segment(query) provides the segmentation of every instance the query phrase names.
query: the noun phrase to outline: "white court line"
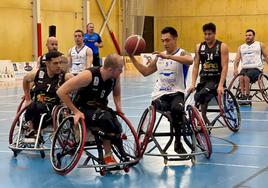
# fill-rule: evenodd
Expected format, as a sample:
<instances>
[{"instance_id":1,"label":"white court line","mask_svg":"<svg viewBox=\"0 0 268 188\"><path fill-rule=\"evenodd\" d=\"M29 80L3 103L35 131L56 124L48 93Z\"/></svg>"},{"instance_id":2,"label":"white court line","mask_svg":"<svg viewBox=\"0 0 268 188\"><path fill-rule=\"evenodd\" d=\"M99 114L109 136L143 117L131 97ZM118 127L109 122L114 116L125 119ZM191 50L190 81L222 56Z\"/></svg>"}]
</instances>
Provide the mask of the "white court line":
<instances>
[{"instance_id":1,"label":"white court line","mask_svg":"<svg viewBox=\"0 0 268 188\"><path fill-rule=\"evenodd\" d=\"M240 112L253 113L268 113L268 111L240 111Z\"/></svg>"},{"instance_id":2,"label":"white court line","mask_svg":"<svg viewBox=\"0 0 268 188\"><path fill-rule=\"evenodd\" d=\"M264 122L268 121L268 119L243 119L243 118L240 120L247 121L260 121Z\"/></svg>"},{"instance_id":3,"label":"white court line","mask_svg":"<svg viewBox=\"0 0 268 188\"><path fill-rule=\"evenodd\" d=\"M0 119L0 121L5 121L9 119L7 119Z\"/></svg>"},{"instance_id":4,"label":"white court line","mask_svg":"<svg viewBox=\"0 0 268 188\"><path fill-rule=\"evenodd\" d=\"M242 147L255 148L259 148L268 149L268 146L254 145L237 145L235 146ZM212 143L212 145L220 146L224 146L233 147L233 145L227 144L218 144Z\"/></svg>"},{"instance_id":5,"label":"white court line","mask_svg":"<svg viewBox=\"0 0 268 188\"><path fill-rule=\"evenodd\" d=\"M0 133L0 135L10 135L7 133Z\"/></svg>"},{"instance_id":6,"label":"white court line","mask_svg":"<svg viewBox=\"0 0 268 188\"><path fill-rule=\"evenodd\" d=\"M0 153L12 153L12 151L4 150L0 150Z\"/></svg>"},{"instance_id":7,"label":"white court line","mask_svg":"<svg viewBox=\"0 0 268 188\"><path fill-rule=\"evenodd\" d=\"M0 111L0 113L16 113L16 111Z\"/></svg>"},{"instance_id":8,"label":"white court line","mask_svg":"<svg viewBox=\"0 0 268 188\"><path fill-rule=\"evenodd\" d=\"M226 163L228 164L222 163L213 163L201 162L197 162L197 164L213 165L217 166L221 166L234 167L249 168L258 169L262 167L256 166L242 165L230 164Z\"/></svg>"}]
</instances>

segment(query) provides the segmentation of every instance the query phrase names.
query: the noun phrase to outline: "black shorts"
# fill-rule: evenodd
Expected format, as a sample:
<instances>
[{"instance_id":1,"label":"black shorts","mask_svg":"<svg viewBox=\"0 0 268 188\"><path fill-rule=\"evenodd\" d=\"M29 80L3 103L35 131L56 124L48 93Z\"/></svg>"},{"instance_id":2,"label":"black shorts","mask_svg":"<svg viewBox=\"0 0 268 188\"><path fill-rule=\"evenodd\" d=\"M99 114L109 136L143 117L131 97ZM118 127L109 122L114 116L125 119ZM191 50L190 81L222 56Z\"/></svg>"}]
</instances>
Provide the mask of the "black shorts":
<instances>
[{"instance_id":1,"label":"black shorts","mask_svg":"<svg viewBox=\"0 0 268 188\"><path fill-rule=\"evenodd\" d=\"M85 117L86 126L94 133L101 131L107 133L111 133L120 134L122 131L121 125L118 120L116 116L116 113L110 108L103 109L99 108L95 108L89 107L91 108L84 107L80 110L84 113Z\"/></svg>"},{"instance_id":2,"label":"black shorts","mask_svg":"<svg viewBox=\"0 0 268 188\"><path fill-rule=\"evenodd\" d=\"M42 124L42 128L45 128L47 125L52 124L52 120L51 113L54 105L49 105L44 103L38 102L32 102L27 108L25 114L25 121L32 121L33 123L33 127L36 131L37 130L39 126L40 120L42 114L46 113L49 115L44 117L46 118L44 119Z\"/></svg>"},{"instance_id":3,"label":"black shorts","mask_svg":"<svg viewBox=\"0 0 268 188\"><path fill-rule=\"evenodd\" d=\"M246 76L250 78L250 82L253 83L257 81L260 74L262 73L259 69L255 68L251 68L247 69L242 69L240 72L240 74L244 74Z\"/></svg>"},{"instance_id":4,"label":"black shorts","mask_svg":"<svg viewBox=\"0 0 268 188\"><path fill-rule=\"evenodd\" d=\"M153 105L155 105L156 109L160 111L170 111L171 113L172 118L174 121L175 122L181 122L184 110L184 93L180 92L175 92L177 93L167 94L162 96L152 102Z\"/></svg>"},{"instance_id":5,"label":"black shorts","mask_svg":"<svg viewBox=\"0 0 268 188\"><path fill-rule=\"evenodd\" d=\"M212 79L203 79L201 78L200 82L197 86L196 88L196 92L194 98L196 103L199 104L204 104L209 103L209 102L213 97L217 96L217 91L218 85L220 80L218 78L216 79L210 78Z\"/></svg>"},{"instance_id":6,"label":"black shorts","mask_svg":"<svg viewBox=\"0 0 268 188\"><path fill-rule=\"evenodd\" d=\"M100 62L99 53L95 54L93 54L93 66L100 66Z\"/></svg>"}]
</instances>

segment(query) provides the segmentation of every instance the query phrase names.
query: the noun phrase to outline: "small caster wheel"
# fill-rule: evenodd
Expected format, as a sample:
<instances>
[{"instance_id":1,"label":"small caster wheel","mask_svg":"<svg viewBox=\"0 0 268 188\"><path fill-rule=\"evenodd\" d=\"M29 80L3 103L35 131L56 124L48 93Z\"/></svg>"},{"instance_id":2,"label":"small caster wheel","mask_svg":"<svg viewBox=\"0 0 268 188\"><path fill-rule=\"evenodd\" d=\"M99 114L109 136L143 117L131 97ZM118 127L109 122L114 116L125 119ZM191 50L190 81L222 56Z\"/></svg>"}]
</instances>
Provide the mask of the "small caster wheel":
<instances>
[{"instance_id":1,"label":"small caster wheel","mask_svg":"<svg viewBox=\"0 0 268 188\"><path fill-rule=\"evenodd\" d=\"M100 175L103 176L107 175L106 174L106 171L103 169L100 170Z\"/></svg>"},{"instance_id":2,"label":"small caster wheel","mask_svg":"<svg viewBox=\"0 0 268 188\"><path fill-rule=\"evenodd\" d=\"M44 158L45 158L45 152L44 151L40 151L41 157Z\"/></svg>"},{"instance_id":3,"label":"small caster wheel","mask_svg":"<svg viewBox=\"0 0 268 188\"><path fill-rule=\"evenodd\" d=\"M17 157L18 153L18 152L13 150L13 156L16 157Z\"/></svg>"},{"instance_id":4,"label":"small caster wheel","mask_svg":"<svg viewBox=\"0 0 268 188\"><path fill-rule=\"evenodd\" d=\"M127 166L123 168L124 172L127 173L129 172L130 168Z\"/></svg>"},{"instance_id":5,"label":"small caster wheel","mask_svg":"<svg viewBox=\"0 0 268 188\"><path fill-rule=\"evenodd\" d=\"M167 159L164 159L164 164L167 165L168 161Z\"/></svg>"},{"instance_id":6,"label":"small caster wheel","mask_svg":"<svg viewBox=\"0 0 268 188\"><path fill-rule=\"evenodd\" d=\"M194 156L192 156L191 159L192 164L196 164L196 157Z\"/></svg>"}]
</instances>

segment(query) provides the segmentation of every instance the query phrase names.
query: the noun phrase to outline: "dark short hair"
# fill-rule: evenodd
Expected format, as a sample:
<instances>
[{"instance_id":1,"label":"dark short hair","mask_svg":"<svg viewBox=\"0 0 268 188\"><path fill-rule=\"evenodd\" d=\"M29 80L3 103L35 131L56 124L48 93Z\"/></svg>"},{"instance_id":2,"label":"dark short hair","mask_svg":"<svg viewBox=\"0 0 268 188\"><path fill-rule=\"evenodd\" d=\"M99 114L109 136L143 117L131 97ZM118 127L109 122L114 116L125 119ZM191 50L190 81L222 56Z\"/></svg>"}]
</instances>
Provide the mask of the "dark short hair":
<instances>
[{"instance_id":1,"label":"dark short hair","mask_svg":"<svg viewBox=\"0 0 268 188\"><path fill-rule=\"evenodd\" d=\"M76 29L74 33L80 32L82 35L83 36L84 36L84 32L82 30L78 29L77 30Z\"/></svg>"},{"instance_id":2,"label":"dark short hair","mask_svg":"<svg viewBox=\"0 0 268 188\"><path fill-rule=\"evenodd\" d=\"M166 28L162 29L161 34L171 33L169 34L174 37L178 37L178 34L175 28L171 27L164 27Z\"/></svg>"},{"instance_id":3,"label":"dark short hair","mask_svg":"<svg viewBox=\"0 0 268 188\"><path fill-rule=\"evenodd\" d=\"M247 29L246 32L247 33L248 32L252 32L254 37L255 35L255 31L251 29Z\"/></svg>"},{"instance_id":4,"label":"dark short hair","mask_svg":"<svg viewBox=\"0 0 268 188\"><path fill-rule=\"evenodd\" d=\"M56 58L62 56L63 54L61 52L57 51L52 51L50 52L49 52L45 54L46 60L46 61L50 61L53 59L51 58Z\"/></svg>"},{"instance_id":5,"label":"dark short hair","mask_svg":"<svg viewBox=\"0 0 268 188\"><path fill-rule=\"evenodd\" d=\"M210 22L211 23L204 24L202 28L203 30L203 32L208 31L208 30L213 32L214 34L216 31L216 25L215 24Z\"/></svg>"}]
</instances>

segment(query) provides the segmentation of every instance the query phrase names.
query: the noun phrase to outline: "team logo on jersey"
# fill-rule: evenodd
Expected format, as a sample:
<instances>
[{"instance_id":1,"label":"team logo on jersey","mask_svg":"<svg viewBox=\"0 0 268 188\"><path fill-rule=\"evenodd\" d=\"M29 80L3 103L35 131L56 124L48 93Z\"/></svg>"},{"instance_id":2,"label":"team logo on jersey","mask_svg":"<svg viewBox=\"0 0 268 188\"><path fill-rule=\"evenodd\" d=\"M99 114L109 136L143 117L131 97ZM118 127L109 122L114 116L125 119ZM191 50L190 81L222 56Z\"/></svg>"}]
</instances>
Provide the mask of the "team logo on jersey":
<instances>
[{"instance_id":1,"label":"team logo on jersey","mask_svg":"<svg viewBox=\"0 0 268 188\"><path fill-rule=\"evenodd\" d=\"M99 82L99 78L98 77L94 77L93 85L96 86L98 86Z\"/></svg>"},{"instance_id":2,"label":"team logo on jersey","mask_svg":"<svg viewBox=\"0 0 268 188\"><path fill-rule=\"evenodd\" d=\"M44 71L40 71L39 74L38 78L39 77L41 79L45 78L44 77L44 73L45 75Z\"/></svg>"},{"instance_id":3,"label":"team logo on jersey","mask_svg":"<svg viewBox=\"0 0 268 188\"><path fill-rule=\"evenodd\" d=\"M201 51L204 51L205 49L205 45L202 45L201 47Z\"/></svg>"}]
</instances>

